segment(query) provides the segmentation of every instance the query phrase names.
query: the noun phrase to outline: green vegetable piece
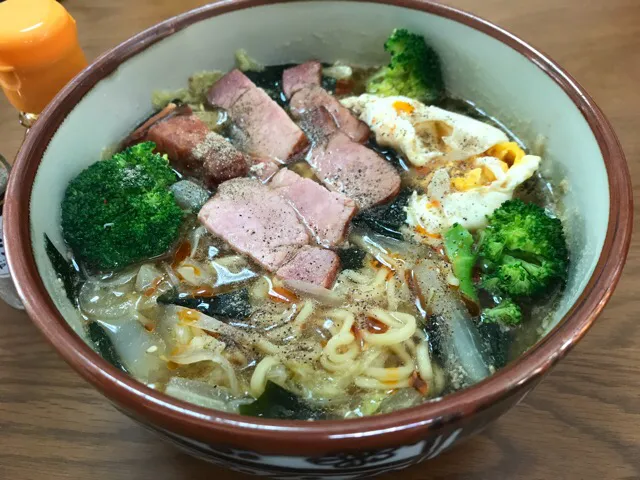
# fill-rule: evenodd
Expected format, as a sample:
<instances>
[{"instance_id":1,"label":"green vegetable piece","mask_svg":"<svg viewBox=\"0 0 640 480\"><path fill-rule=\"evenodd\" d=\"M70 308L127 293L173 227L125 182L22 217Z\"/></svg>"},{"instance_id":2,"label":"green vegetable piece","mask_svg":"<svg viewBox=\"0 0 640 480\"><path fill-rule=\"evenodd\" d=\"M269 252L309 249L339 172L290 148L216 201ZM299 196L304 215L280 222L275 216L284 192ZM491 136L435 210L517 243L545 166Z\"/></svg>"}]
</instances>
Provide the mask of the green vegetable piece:
<instances>
[{"instance_id":1,"label":"green vegetable piece","mask_svg":"<svg viewBox=\"0 0 640 480\"><path fill-rule=\"evenodd\" d=\"M237 49L234 55L236 66L240 71L245 72L249 71L258 72L262 71L265 67L261 64L255 59L249 55L247 51L243 49Z\"/></svg>"},{"instance_id":2,"label":"green vegetable piece","mask_svg":"<svg viewBox=\"0 0 640 480\"><path fill-rule=\"evenodd\" d=\"M522 312L519 306L509 298L504 298L497 306L483 310L481 316L483 323L497 323L506 326L512 326L520 324L522 320Z\"/></svg>"},{"instance_id":3,"label":"green vegetable piece","mask_svg":"<svg viewBox=\"0 0 640 480\"><path fill-rule=\"evenodd\" d=\"M405 224L406 214L404 209L408 204L412 191L409 189L403 189L393 201L389 203L370 208L361 212L353 218L352 223L357 226L369 228L376 233L400 240L404 238L401 232L401 227Z\"/></svg>"},{"instance_id":4,"label":"green vegetable piece","mask_svg":"<svg viewBox=\"0 0 640 480\"><path fill-rule=\"evenodd\" d=\"M423 36L412 33L405 29L395 29L384 45L385 50L391 54L391 59L389 65L382 68L369 79L366 86L366 92L383 96L391 96L400 95L431 103L440 100L444 95L445 86L439 57L433 48L427 45Z\"/></svg>"},{"instance_id":5,"label":"green vegetable piece","mask_svg":"<svg viewBox=\"0 0 640 480\"><path fill-rule=\"evenodd\" d=\"M461 293L474 302L478 302L478 297L473 280L473 270L477 257L473 249L473 238L469 231L456 222L444 235L444 245L445 251L452 264L454 274L460 283L459 289Z\"/></svg>"},{"instance_id":6,"label":"green vegetable piece","mask_svg":"<svg viewBox=\"0 0 640 480\"><path fill-rule=\"evenodd\" d=\"M177 101L194 106L204 105L207 101L207 94L212 85L218 81L224 74L219 71L204 71L193 74L188 81L188 88L183 88L176 90L157 90L152 93L152 104L155 110L161 110L173 101Z\"/></svg>"},{"instance_id":7,"label":"green vegetable piece","mask_svg":"<svg viewBox=\"0 0 640 480\"><path fill-rule=\"evenodd\" d=\"M258 399L249 404L241 405L239 409L240 414L273 419L304 420L318 420L326 418L325 413L312 407L298 397L294 394L274 383L275 382L268 381L264 392Z\"/></svg>"},{"instance_id":8,"label":"green vegetable piece","mask_svg":"<svg viewBox=\"0 0 640 480\"><path fill-rule=\"evenodd\" d=\"M210 316L234 319L246 319L251 315L252 309L249 298L249 293L247 288L243 288L227 293L221 294L211 297L187 296L176 295L174 291L158 297L158 303L175 305L193 309Z\"/></svg>"},{"instance_id":9,"label":"green vegetable piece","mask_svg":"<svg viewBox=\"0 0 640 480\"><path fill-rule=\"evenodd\" d=\"M192 75L188 80L189 90L188 88L189 95L186 103L196 103L198 104L206 102L207 95L212 86L220 79L224 76L224 73L220 71L202 71Z\"/></svg>"},{"instance_id":10,"label":"green vegetable piece","mask_svg":"<svg viewBox=\"0 0 640 480\"><path fill-rule=\"evenodd\" d=\"M69 183L62 204L62 229L64 238L78 260L91 270L98 271L116 270L140 261L161 255L168 251L177 239L183 218L183 213L172 194L168 189L177 179L165 156L153 153L155 146L152 142L145 142L131 147L106 160L96 162L83 171Z\"/></svg>"},{"instance_id":11,"label":"green vegetable piece","mask_svg":"<svg viewBox=\"0 0 640 480\"><path fill-rule=\"evenodd\" d=\"M61 280L66 294L71 303L77 305L77 298L82 282L82 275L79 269L71 262L67 260L64 256L53 244L49 237L45 233L45 249L48 257L53 267L57 277Z\"/></svg>"},{"instance_id":12,"label":"green vegetable piece","mask_svg":"<svg viewBox=\"0 0 640 480\"><path fill-rule=\"evenodd\" d=\"M358 270L363 266L366 253L365 251L359 248L355 247L349 247L351 248L338 249L336 252L340 258L341 264L342 269Z\"/></svg>"},{"instance_id":13,"label":"green vegetable piece","mask_svg":"<svg viewBox=\"0 0 640 480\"><path fill-rule=\"evenodd\" d=\"M89 339L93 342L97 351L103 359L104 358L110 364L128 374L128 370L124 365L119 356L110 338L101 325L94 321L92 321L87 324L87 331Z\"/></svg>"},{"instance_id":14,"label":"green vegetable piece","mask_svg":"<svg viewBox=\"0 0 640 480\"><path fill-rule=\"evenodd\" d=\"M534 204L526 204L520 200L511 200L506 202L490 216L488 226L481 235L479 254L485 267L485 271L482 276L483 287L489 291L501 293L514 297L539 297L557 285L564 285L567 279L569 262L567 245L562 225L559 219L550 217L544 209Z\"/></svg>"}]
</instances>

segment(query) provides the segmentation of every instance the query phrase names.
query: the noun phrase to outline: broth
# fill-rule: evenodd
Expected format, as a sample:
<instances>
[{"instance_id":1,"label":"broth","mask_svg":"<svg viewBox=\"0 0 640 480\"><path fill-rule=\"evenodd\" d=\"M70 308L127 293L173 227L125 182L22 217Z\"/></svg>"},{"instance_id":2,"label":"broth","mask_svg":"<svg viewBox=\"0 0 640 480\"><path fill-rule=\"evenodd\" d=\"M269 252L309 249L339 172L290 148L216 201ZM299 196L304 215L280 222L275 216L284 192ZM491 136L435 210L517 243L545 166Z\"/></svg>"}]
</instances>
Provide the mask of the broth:
<instances>
[{"instance_id":1,"label":"broth","mask_svg":"<svg viewBox=\"0 0 640 480\"><path fill-rule=\"evenodd\" d=\"M561 291L559 287L546 292L544 305L533 308L533 301L521 300L522 322L507 326L486 321L481 313L499 303L500 297L482 290L476 302L468 302L443 248L442 235L409 225L407 216L421 196L432 195L434 178L445 163L427 167L415 166L401 150L380 144L373 133L365 145L386 160L400 174L401 190L391 201L360 210L351 221L343 243L334 248L342 265L330 287L281 278L205 228L195 212L186 213L177 241L168 253L101 275L83 269L80 258L70 269L51 248L49 252L69 294L87 323L88 335L104 358L144 383L173 396L213 409L277 418L311 419L348 418L384 413L434 400L484 379L521 354L537 340L539 327ZM186 103L210 128L238 146L237 127L224 110L207 106L206 89L199 84L194 89L154 95L154 105L161 110L176 97ZM512 196L557 212L558 205L545 179L536 173L517 187ZM246 75L289 113L289 102L282 88L282 73L294 65L280 65ZM323 76L321 86L341 99L364 92L372 69L351 68L350 81ZM525 146L498 121L479 110L469 101L446 97L437 105L507 131L510 141ZM320 185L328 185L307 155L287 166L293 172ZM476 170L476 156L451 166L452 183ZM180 177L204 188L202 180L178 169ZM200 75L213 83L221 74Z\"/></svg>"}]
</instances>

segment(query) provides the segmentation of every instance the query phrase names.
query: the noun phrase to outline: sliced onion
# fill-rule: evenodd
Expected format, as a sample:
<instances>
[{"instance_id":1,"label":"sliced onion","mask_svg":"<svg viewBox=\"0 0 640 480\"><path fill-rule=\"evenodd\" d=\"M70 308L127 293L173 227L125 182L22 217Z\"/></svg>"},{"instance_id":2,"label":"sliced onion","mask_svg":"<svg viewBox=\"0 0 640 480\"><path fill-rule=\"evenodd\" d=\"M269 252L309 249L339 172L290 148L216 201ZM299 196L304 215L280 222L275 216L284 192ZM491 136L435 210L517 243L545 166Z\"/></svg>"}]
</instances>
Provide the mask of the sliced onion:
<instances>
[{"instance_id":1,"label":"sliced onion","mask_svg":"<svg viewBox=\"0 0 640 480\"><path fill-rule=\"evenodd\" d=\"M198 311L172 305L165 307L165 321L171 329L178 323L183 316L180 312L189 311L189 315L184 317L190 318L186 323L190 326L199 328L206 331L230 337L241 345L250 346L258 340L257 336L255 337L249 332L244 331Z\"/></svg>"},{"instance_id":2,"label":"sliced onion","mask_svg":"<svg viewBox=\"0 0 640 480\"><path fill-rule=\"evenodd\" d=\"M353 70L350 66L346 65L341 65L335 64L331 66L323 68L322 73L326 76L338 80L342 80L351 78L353 74Z\"/></svg>"},{"instance_id":3,"label":"sliced onion","mask_svg":"<svg viewBox=\"0 0 640 480\"><path fill-rule=\"evenodd\" d=\"M200 243L202 239L208 232L204 226L200 225L190 233L190 243L192 246L190 256L194 256L198 249Z\"/></svg>"},{"instance_id":4,"label":"sliced onion","mask_svg":"<svg viewBox=\"0 0 640 480\"><path fill-rule=\"evenodd\" d=\"M184 281L193 286L200 286L205 284L210 285L215 283L211 270L206 266L191 259L186 259L176 270L176 272Z\"/></svg>"},{"instance_id":5,"label":"sliced onion","mask_svg":"<svg viewBox=\"0 0 640 480\"><path fill-rule=\"evenodd\" d=\"M137 275L138 271L137 269L131 269L123 272L113 273L108 274L103 276L98 279L95 283L99 283L102 287L112 287L124 285L130 281Z\"/></svg>"},{"instance_id":6,"label":"sliced onion","mask_svg":"<svg viewBox=\"0 0 640 480\"><path fill-rule=\"evenodd\" d=\"M172 286L172 287L176 288L181 284L180 280L177 276L173 270L170 265L164 265L164 269Z\"/></svg>"},{"instance_id":7,"label":"sliced onion","mask_svg":"<svg viewBox=\"0 0 640 480\"><path fill-rule=\"evenodd\" d=\"M115 288L105 287L102 283L86 282L81 289L78 298L80 308L88 317L98 320L124 320L133 318L135 310L134 301L130 294L130 288L125 287L119 288Z\"/></svg>"},{"instance_id":8,"label":"sliced onion","mask_svg":"<svg viewBox=\"0 0 640 480\"><path fill-rule=\"evenodd\" d=\"M382 414L395 412L395 411L412 407L420 404L424 402L424 397L416 390L412 387L408 388L403 388L398 390L388 397L381 401L378 413Z\"/></svg>"},{"instance_id":9,"label":"sliced onion","mask_svg":"<svg viewBox=\"0 0 640 480\"><path fill-rule=\"evenodd\" d=\"M257 274L248 268L244 267L236 273L231 271L228 267L223 265L216 261L211 261L211 267L215 270L217 279L216 280L215 287L219 287L237 283L241 283L256 277Z\"/></svg>"},{"instance_id":10,"label":"sliced onion","mask_svg":"<svg viewBox=\"0 0 640 480\"><path fill-rule=\"evenodd\" d=\"M407 256L415 252L416 248L420 248L413 244L405 241L392 238L371 232L362 235L354 234L350 238L353 242L374 256L375 256L379 253L387 254L394 253L399 253Z\"/></svg>"},{"instance_id":11,"label":"sliced onion","mask_svg":"<svg viewBox=\"0 0 640 480\"><path fill-rule=\"evenodd\" d=\"M346 298L333 291L317 285L308 282L297 280L284 280L284 286L298 294L307 296L317 301L322 304L335 307L344 304Z\"/></svg>"},{"instance_id":12,"label":"sliced onion","mask_svg":"<svg viewBox=\"0 0 640 480\"><path fill-rule=\"evenodd\" d=\"M155 382L167 373L166 362L158 358L165 353L165 342L154 332L147 331L138 320L129 317L128 321L120 322L99 322L103 326L109 329L114 346L120 357L135 378L145 382ZM146 353L150 349L154 350L153 354Z\"/></svg>"},{"instance_id":13,"label":"sliced onion","mask_svg":"<svg viewBox=\"0 0 640 480\"><path fill-rule=\"evenodd\" d=\"M137 291L143 293L145 292L156 283L159 277L163 276L163 272L156 267L155 265L151 264L143 264L140 268L137 273L135 287Z\"/></svg>"}]
</instances>

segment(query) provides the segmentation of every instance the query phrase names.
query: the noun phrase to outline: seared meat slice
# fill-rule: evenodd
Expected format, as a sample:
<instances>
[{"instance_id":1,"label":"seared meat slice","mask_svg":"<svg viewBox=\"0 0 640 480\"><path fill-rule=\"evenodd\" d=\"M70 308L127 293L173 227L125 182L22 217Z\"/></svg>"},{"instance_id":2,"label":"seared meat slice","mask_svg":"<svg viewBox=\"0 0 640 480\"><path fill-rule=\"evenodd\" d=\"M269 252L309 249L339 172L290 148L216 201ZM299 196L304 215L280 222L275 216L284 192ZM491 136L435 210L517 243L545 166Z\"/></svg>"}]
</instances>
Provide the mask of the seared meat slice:
<instances>
[{"instance_id":1,"label":"seared meat slice","mask_svg":"<svg viewBox=\"0 0 640 480\"><path fill-rule=\"evenodd\" d=\"M238 69L234 69L225 75L214 84L208 92L207 99L210 104L218 106L227 110L231 108L242 94L249 89L253 88L257 88L251 80Z\"/></svg>"},{"instance_id":2,"label":"seared meat slice","mask_svg":"<svg viewBox=\"0 0 640 480\"><path fill-rule=\"evenodd\" d=\"M194 115L174 115L152 125L146 135L146 139L155 142L159 152L166 153L174 166L179 171L186 174L201 178L207 186L213 187L226 180L246 175L249 169L249 164L244 155L219 134L210 131L206 124Z\"/></svg>"},{"instance_id":3,"label":"seared meat slice","mask_svg":"<svg viewBox=\"0 0 640 480\"><path fill-rule=\"evenodd\" d=\"M312 85L320 86L322 79L322 65L316 61L310 61L287 69L283 71L282 90L288 100L299 90L305 87Z\"/></svg>"},{"instance_id":4,"label":"seared meat slice","mask_svg":"<svg viewBox=\"0 0 640 480\"><path fill-rule=\"evenodd\" d=\"M308 162L314 170L317 176L329 190L341 193L354 200L358 207L362 210L387 201L395 196L400 190L400 177L392 165L372 150L352 140L345 134L337 129L332 117L326 109L322 107L307 113L302 124L309 135L315 142L307 157Z\"/></svg>"},{"instance_id":5,"label":"seared meat slice","mask_svg":"<svg viewBox=\"0 0 640 480\"><path fill-rule=\"evenodd\" d=\"M340 267L340 261L338 255L333 251L317 247L304 247L298 251L294 258L279 269L276 273L279 277L285 280L298 280L314 284L326 288L330 288L334 282Z\"/></svg>"},{"instance_id":6,"label":"seared meat slice","mask_svg":"<svg viewBox=\"0 0 640 480\"><path fill-rule=\"evenodd\" d=\"M251 156L273 159L281 163L286 163L308 146L308 140L302 131L279 105L271 99L265 91L255 86L251 80L238 70L233 70L213 85L208 94L208 101L212 104L226 109L230 117L240 131L232 136L236 146Z\"/></svg>"},{"instance_id":7,"label":"seared meat slice","mask_svg":"<svg viewBox=\"0 0 640 480\"><path fill-rule=\"evenodd\" d=\"M309 237L303 225L299 222L296 212L283 198L256 179L238 178L222 183L216 193L202 208L198 216L201 223L212 233L221 238L237 251L250 257L269 271L275 271L295 256L300 248L309 243Z\"/></svg>"},{"instance_id":8,"label":"seared meat slice","mask_svg":"<svg viewBox=\"0 0 640 480\"><path fill-rule=\"evenodd\" d=\"M161 110L153 114L138 126L133 132L129 134L121 144L122 149L144 141L149 130L152 126L159 122L178 115L192 115L192 110L188 105L175 103L171 102Z\"/></svg>"},{"instance_id":9,"label":"seared meat slice","mask_svg":"<svg viewBox=\"0 0 640 480\"><path fill-rule=\"evenodd\" d=\"M318 244L328 248L340 244L343 240L350 221L357 209L355 202L341 193L331 192L321 185L312 180L300 176L287 168L283 168L274 176L269 185L292 205Z\"/></svg>"},{"instance_id":10,"label":"seared meat slice","mask_svg":"<svg viewBox=\"0 0 640 480\"><path fill-rule=\"evenodd\" d=\"M290 112L294 118L300 119L309 111L319 107L325 107L333 117L337 127L353 140L361 143L366 141L369 137L369 127L357 118L332 95L321 87L321 65L317 62L308 62L283 71L283 91L290 100Z\"/></svg>"}]
</instances>

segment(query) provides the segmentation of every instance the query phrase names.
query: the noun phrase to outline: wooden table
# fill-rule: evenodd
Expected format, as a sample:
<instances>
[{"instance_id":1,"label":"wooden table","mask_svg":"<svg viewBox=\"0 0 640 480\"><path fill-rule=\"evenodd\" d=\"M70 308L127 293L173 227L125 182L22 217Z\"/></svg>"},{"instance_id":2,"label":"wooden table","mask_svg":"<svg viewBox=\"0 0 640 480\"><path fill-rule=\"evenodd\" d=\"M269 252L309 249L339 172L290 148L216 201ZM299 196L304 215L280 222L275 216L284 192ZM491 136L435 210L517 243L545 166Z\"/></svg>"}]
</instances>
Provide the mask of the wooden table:
<instances>
[{"instance_id":1,"label":"wooden table","mask_svg":"<svg viewBox=\"0 0 640 480\"><path fill-rule=\"evenodd\" d=\"M607 309L584 340L525 401L481 435L428 464L419 465L401 475L407 479L640 479L640 299L635 282L640 280L640 252L636 236L623 279ZM211 467L174 450L118 412L64 364L34 328L25 314L0 306L0 479L23 480L93 479L98 480L149 479L237 479L245 477ZM594 97L614 125L624 147L634 179L640 182L640 0L539 0L530 2L511 0L452 0L445 2L472 11L512 31L550 55L572 73ZM107 0L69 0L64 3L78 21L82 44L90 59L153 23L206 2L199 0ZM0 151L12 159L21 142L23 132L6 101L0 99Z\"/></svg>"}]
</instances>

